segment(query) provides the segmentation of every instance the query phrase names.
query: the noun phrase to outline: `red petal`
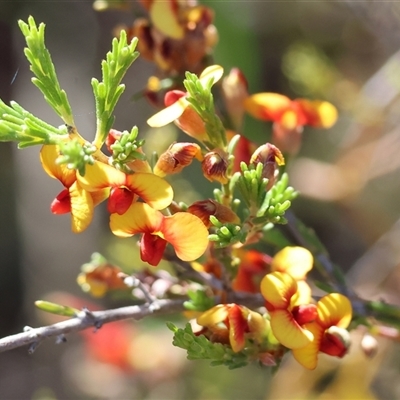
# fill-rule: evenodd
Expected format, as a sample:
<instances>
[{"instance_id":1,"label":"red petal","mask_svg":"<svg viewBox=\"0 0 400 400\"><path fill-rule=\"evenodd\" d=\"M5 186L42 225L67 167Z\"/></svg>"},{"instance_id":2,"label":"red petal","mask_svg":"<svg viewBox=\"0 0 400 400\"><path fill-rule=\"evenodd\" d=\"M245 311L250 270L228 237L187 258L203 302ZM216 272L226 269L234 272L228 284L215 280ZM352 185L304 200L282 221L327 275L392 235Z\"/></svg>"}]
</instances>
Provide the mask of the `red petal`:
<instances>
[{"instance_id":1,"label":"red petal","mask_svg":"<svg viewBox=\"0 0 400 400\"><path fill-rule=\"evenodd\" d=\"M63 191L58 194L51 204L50 208L52 213L57 215L62 214L69 213L71 210L71 206L69 190L68 189L64 189Z\"/></svg>"},{"instance_id":2,"label":"red petal","mask_svg":"<svg viewBox=\"0 0 400 400\"><path fill-rule=\"evenodd\" d=\"M129 190L125 188L120 187L118 188L112 188L107 207L110 213L117 213L120 215L124 214L128 209L132 203L134 199L133 193Z\"/></svg>"},{"instance_id":3,"label":"red petal","mask_svg":"<svg viewBox=\"0 0 400 400\"><path fill-rule=\"evenodd\" d=\"M303 305L296 306L292 309L292 313L294 318L297 322L301 326L308 323L314 322L317 318L318 317L317 306L314 304L307 304Z\"/></svg>"},{"instance_id":4,"label":"red petal","mask_svg":"<svg viewBox=\"0 0 400 400\"><path fill-rule=\"evenodd\" d=\"M147 233L144 233L141 240L140 245L140 252L142 261L149 263L150 265L157 266L161 260L167 243L168 242L156 235L151 234Z\"/></svg>"},{"instance_id":5,"label":"red petal","mask_svg":"<svg viewBox=\"0 0 400 400\"><path fill-rule=\"evenodd\" d=\"M165 106L167 107L171 105L177 101L182 97L186 96L186 92L185 92L178 90L172 90L170 91L169 91L165 94L164 101Z\"/></svg>"},{"instance_id":6,"label":"red petal","mask_svg":"<svg viewBox=\"0 0 400 400\"><path fill-rule=\"evenodd\" d=\"M244 348L245 344L245 333L248 332L248 325L246 320L243 316L240 306L233 304L229 309L228 314L230 343L234 352L239 352Z\"/></svg>"}]
</instances>

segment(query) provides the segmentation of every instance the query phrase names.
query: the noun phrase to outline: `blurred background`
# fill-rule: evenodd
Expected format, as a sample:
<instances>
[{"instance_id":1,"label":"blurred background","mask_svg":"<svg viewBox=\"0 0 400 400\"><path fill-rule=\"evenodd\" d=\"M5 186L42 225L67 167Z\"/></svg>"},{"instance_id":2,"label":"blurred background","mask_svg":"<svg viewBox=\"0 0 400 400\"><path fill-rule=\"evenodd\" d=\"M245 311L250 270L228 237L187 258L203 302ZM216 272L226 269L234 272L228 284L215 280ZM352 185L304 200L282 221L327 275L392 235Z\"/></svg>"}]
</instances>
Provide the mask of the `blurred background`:
<instances>
[{"instance_id":1,"label":"blurred background","mask_svg":"<svg viewBox=\"0 0 400 400\"><path fill-rule=\"evenodd\" d=\"M232 2L216 1L202 2L214 10L220 39L214 54L215 61L226 68L239 67L247 77L250 92L275 91L293 98L304 97L329 100L341 111L338 123L328 131L305 129L303 146L299 155L288 167L292 185L302 193L292 207L301 220L315 229L334 261L347 271L349 281L362 298L386 300L399 306L400 221L400 186L398 177L400 164L400 2L328 1L314 2ZM316 371L307 372L288 357L272 381L268 370L253 365L233 372L206 362L187 362L184 351L172 346L170 334L163 321L111 324L95 334L69 335L67 344L58 345L47 339L32 356L24 348L0 354L0 399L9 399L318 399L400 399L400 353L398 344L380 338L378 355L369 360L360 350L361 331L353 332L353 343L350 354L342 360L322 360ZM37 147L18 151L14 144L0 142L0 337L19 332L27 325L38 326L55 322L34 309L33 301L50 297L66 304L101 308L121 305L120 300L109 298L96 302L81 291L75 281L81 267L96 250L128 268L139 263L133 240L116 241L107 231L107 216L98 211L90 228L79 236L71 234L69 216L52 216L49 210L50 202L60 190L59 183L48 178L40 166ZM46 40L62 86L67 91L79 131L87 138L94 136L95 116L90 80L94 76L100 79L100 63L109 49L114 27L121 24L130 25L143 11L137 3L130 12L114 11L94 12L91 1L53 1L46 2L0 2L0 96L4 101L15 100L29 111L56 126L62 124L30 81L32 75L23 54L24 40L16 22L33 14L36 21L46 23ZM125 80L126 90L116 110L116 129L129 129L135 124L150 146L157 142L162 151L178 135L175 130L148 133L145 121L155 110L143 100L132 101L132 96L143 89L155 66L140 59L134 63ZM247 118L243 129L247 137L262 145L270 138L271 125ZM210 197L212 187L193 188L190 181L182 181L179 188L193 197L195 189Z\"/></svg>"}]
</instances>

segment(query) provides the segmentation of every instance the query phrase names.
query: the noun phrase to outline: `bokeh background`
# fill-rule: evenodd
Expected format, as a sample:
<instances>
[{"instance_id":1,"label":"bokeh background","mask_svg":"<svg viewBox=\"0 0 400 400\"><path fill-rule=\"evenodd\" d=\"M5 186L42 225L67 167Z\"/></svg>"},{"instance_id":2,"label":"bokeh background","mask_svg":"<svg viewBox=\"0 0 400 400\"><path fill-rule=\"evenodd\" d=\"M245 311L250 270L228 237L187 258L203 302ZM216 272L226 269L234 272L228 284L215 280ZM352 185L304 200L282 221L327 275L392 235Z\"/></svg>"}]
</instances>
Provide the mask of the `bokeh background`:
<instances>
[{"instance_id":1,"label":"bokeh background","mask_svg":"<svg viewBox=\"0 0 400 400\"><path fill-rule=\"evenodd\" d=\"M215 10L220 40L215 51L215 61L226 68L239 67L248 79L250 92L275 91L294 97L320 98L333 102L340 110L339 122L329 131L305 130L303 146L298 158L289 165L291 184L302 193L292 206L298 216L316 231L333 258L347 273L349 281L360 296L370 299L383 299L400 306L400 224L399 220L400 202L399 167L400 163L400 3L360 1L266 1L253 2L208 1L204 3ZM67 344L57 345L51 340L43 342L32 356L24 348L0 354L0 399L192 399L400 399L400 353L398 344L379 337L379 352L369 360L360 350L361 331L354 332L351 353L344 360L322 360L316 371L305 371L288 357L272 380L268 370L253 366L234 371L209 366L207 362L188 362L183 351L171 346L171 336L162 321L144 321L140 323L120 323L96 333L70 336ZM96 302L81 291L75 281L81 267L94 251L100 251L126 268L139 265L133 240L117 241L107 233L107 217L99 211L93 225L79 237L70 232L68 216L51 216L48 205L60 188L59 183L48 178L40 166L37 147L18 151L14 144L0 143L0 336L18 332L26 325L37 326L52 322L34 308L33 301L43 298L55 298L94 308L121 306L121 300L109 298ZM0 96L4 101L15 100L34 114L55 125L62 124L30 82L31 74L23 53L24 41L16 22L33 14L37 22L46 22L46 43L51 52L62 87L67 91L79 131L89 139L94 132L94 105L90 83L91 76L100 77L100 62L110 47L113 27L120 24L129 24L144 11L135 3L130 12L115 11L94 12L91 1L52 1L0 2ZM161 132L147 129L145 121L155 111L143 99L132 102L132 96L143 88L155 66L138 59L125 78L126 90L116 111L116 128L122 130L137 125L148 145L157 144L162 151L178 133L172 129ZM247 118L244 127L245 135L260 144L270 138L270 125ZM193 187L193 181L180 179L180 190L194 197L195 190L209 196L212 186Z\"/></svg>"}]
</instances>

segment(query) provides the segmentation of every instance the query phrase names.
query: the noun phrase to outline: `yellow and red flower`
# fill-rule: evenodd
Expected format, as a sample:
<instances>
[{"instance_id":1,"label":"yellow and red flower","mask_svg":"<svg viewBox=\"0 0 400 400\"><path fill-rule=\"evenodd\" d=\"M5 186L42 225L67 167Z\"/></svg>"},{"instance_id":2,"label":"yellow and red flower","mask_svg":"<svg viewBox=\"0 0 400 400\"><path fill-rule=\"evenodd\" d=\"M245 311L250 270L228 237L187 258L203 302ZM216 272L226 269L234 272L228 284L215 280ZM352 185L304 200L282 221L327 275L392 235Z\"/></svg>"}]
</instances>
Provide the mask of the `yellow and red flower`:
<instances>
[{"instance_id":1,"label":"yellow and red flower","mask_svg":"<svg viewBox=\"0 0 400 400\"><path fill-rule=\"evenodd\" d=\"M146 121L152 127L159 127L164 126L174 121L181 130L200 141L207 140L208 137L205 129L205 125L203 121L187 100L187 93L180 91L171 91L166 94L165 100L167 107L154 115ZM213 84L220 80L223 74L223 68L218 65L213 65L204 69L199 78L200 82L204 84L212 80Z\"/></svg>"},{"instance_id":2,"label":"yellow and red flower","mask_svg":"<svg viewBox=\"0 0 400 400\"><path fill-rule=\"evenodd\" d=\"M244 104L246 111L255 118L274 122L272 142L284 153L291 154L296 154L300 147L303 128L306 125L317 128L330 128L336 122L338 115L337 109L330 103L326 101L316 100L298 99L292 100L282 94L266 92L252 95L245 99Z\"/></svg>"},{"instance_id":3,"label":"yellow and red flower","mask_svg":"<svg viewBox=\"0 0 400 400\"><path fill-rule=\"evenodd\" d=\"M306 274L312 269L314 260L310 251L300 246L287 246L274 255L271 264L271 271L285 272L291 275L297 282L298 291L304 299L306 301L311 298L311 290L306 281Z\"/></svg>"},{"instance_id":4,"label":"yellow and red flower","mask_svg":"<svg viewBox=\"0 0 400 400\"><path fill-rule=\"evenodd\" d=\"M300 292L296 281L290 274L283 272L273 272L266 275L261 282L261 292L266 301L266 307L270 315L271 321L271 328L277 340L286 347L291 349L302 348L312 342L313 338L312 332L303 328L304 323L309 323L315 320L317 315L316 307L314 304L310 304L311 298Z\"/></svg>"},{"instance_id":5,"label":"yellow and red flower","mask_svg":"<svg viewBox=\"0 0 400 400\"><path fill-rule=\"evenodd\" d=\"M65 164L57 164L56 160L60 156L57 145L46 145L42 147L40 154L41 163L46 173L53 178L58 180L63 184L64 188L56 197L51 204L51 210L53 214L60 214L71 213L71 227L73 232L78 233L83 231L90 225L93 215L94 207L108 197L109 193L109 188L99 188L90 192L84 189L77 180L77 172L68 168Z\"/></svg>"},{"instance_id":6,"label":"yellow and red flower","mask_svg":"<svg viewBox=\"0 0 400 400\"><path fill-rule=\"evenodd\" d=\"M122 269L108 263L98 265L89 263L82 266L82 271L77 278L77 282L81 287L84 292L88 292L95 297L102 297L111 290L128 289L128 287L124 282L121 273L123 276Z\"/></svg>"},{"instance_id":7,"label":"yellow and red flower","mask_svg":"<svg viewBox=\"0 0 400 400\"><path fill-rule=\"evenodd\" d=\"M245 348L246 344L246 339L251 339L260 345L268 333L268 326L267 322L260 314L242 306L233 303L231 304L219 304L201 314L197 319L197 323L205 328L196 334L203 334L213 342L217 342L225 344L229 344L234 352L239 352Z\"/></svg>"},{"instance_id":8,"label":"yellow and red flower","mask_svg":"<svg viewBox=\"0 0 400 400\"><path fill-rule=\"evenodd\" d=\"M233 212L232 209L227 207L212 199L206 199L208 200L197 201L188 207L187 211L199 217L207 228L211 228L210 216L214 216L222 223L232 223L239 224L240 220L236 213Z\"/></svg>"},{"instance_id":9,"label":"yellow and red flower","mask_svg":"<svg viewBox=\"0 0 400 400\"><path fill-rule=\"evenodd\" d=\"M232 286L235 290L253 293L258 293L261 279L270 269L271 257L268 255L255 250L249 250L242 248L234 249L234 256L240 260L237 275L233 281Z\"/></svg>"},{"instance_id":10,"label":"yellow and red flower","mask_svg":"<svg viewBox=\"0 0 400 400\"><path fill-rule=\"evenodd\" d=\"M173 196L173 191L170 185L163 179L153 174L139 172L131 174L127 174L109 165L100 162L96 162L92 165L87 165L85 175L78 174L78 180L80 185L89 192L95 192L102 189L111 188L110 196L108 202L108 210L111 214L116 213L121 215L125 213L129 208L139 197L153 208L159 210L166 208L171 203Z\"/></svg>"},{"instance_id":11,"label":"yellow and red flower","mask_svg":"<svg viewBox=\"0 0 400 400\"><path fill-rule=\"evenodd\" d=\"M126 212L122 215L115 213L110 216L110 227L112 232L119 237L129 237L141 232L142 236L140 243L140 252L142 260L154 266L158 265L163 255L167 243L170 243L174 248L177 256L184 261L192 261L200 257L205 251L208 245L208 231L201 220L196 216L186 212L178 212L170 216L164 216L161 212L154 209L144 203L137 202L132 204Z\"/></svg>"},{"instance_id":12,"label":"yellow and red flower","mask_svg":"<svg viewBox=\"0 0 400 400\"><path fill-rule=\"evenodd\" d=\"M287 96L276 93L265 92L267 93L260 93L249 96L244 102L246 110L249 114L258 119L276 122L288 129L292 129L306 125L318 128L329 128L337 121L337 109L330 103L326 101L301 99L290 100Z\"/></svg>"},{"instance_id":13,"label":"yellow and red flower","mask_svg":"<svg viewBox=\"0 0 400 400\"><path fill-rule=\"evenodd\" d=\"M346 329L350 324L352 317L352 308L351 303L347 297L338 293L330 293L319 300L317 304L317 317L315 322L305 324L304 328L313 333L313 340L304 347L293 350L293 355L300 364L309 369L314 369L317 365L319 352L338 357L342 357L346 354L350 344L349 332Z\"/></svg>"},{"instance_id":14,"label":"yellow and red flower","mask_svg":"<svg viewBox=\"0 0 400 400\"><path fill-rule=\"evenodd\" d=\"M163 177L169 174L173 174L181 172L185 167L191 164L194 158L197 158L201 162L203 158L201 151L200 146L194 143L179 143L173 142L170 146L165 152L161 154L154 168L154 173L158 176Z\"/></svg>"},{"instance_id":15,"label":"yellow and red flower","mask_svg":"<svg viewBox=\"0 0 400 400\"><path fill-rule=\"evenodd\" d=\"M205 56L210 53L218 40L217 30L213 24L214 12L210 8L203 6L198 6L196 1L190 0L142 0L141 2L148 11L150 19L138 18L130 29L124 28L128 33L128 38L139 37L138 50L147 60L152 61L167 75L177 75L182 74L186 71L200 71L204 66Z\"/></svg>"},{"instance_id":16,"label":"yellow and red flower","mask_svg":"<svg viewBox=\"0 0 400 400\"><path fill-rule=\"evenodd\" d=\"M223 150L218 148L205 154L201 165L202 167L203 174L205 178L212 182L216 181L222 184L226 184L229 180L228 175L229 159L229 155Z\"/></svg>"}]
</instances>

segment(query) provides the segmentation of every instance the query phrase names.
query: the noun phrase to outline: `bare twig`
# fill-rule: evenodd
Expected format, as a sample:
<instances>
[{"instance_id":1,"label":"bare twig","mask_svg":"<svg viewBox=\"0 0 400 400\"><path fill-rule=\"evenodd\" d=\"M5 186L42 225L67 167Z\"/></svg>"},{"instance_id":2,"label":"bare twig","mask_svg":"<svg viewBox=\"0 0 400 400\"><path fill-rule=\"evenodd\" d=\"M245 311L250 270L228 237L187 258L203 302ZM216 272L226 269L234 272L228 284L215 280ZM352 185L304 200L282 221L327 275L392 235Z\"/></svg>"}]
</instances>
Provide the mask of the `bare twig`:
<instances>
[{"instance_id":1,"label":"bare twig","mask_svg":"<svg viewBox=\"0 0 400 400\"><path fill-rule=\"evenodd\" d=\"M130 306L109 310L91 312L85 309L75 317L49 326L27 329L23 332L0 339L0 352L2 352L27 345L31 345L31 348L36 348L39 343L44 339L50 337L58 337L66 334L80 331L90 327L100 328L105 323L131 318L135 320L139 320L149 315L157 315L175 313L183 310L183 304L184 300L156 300L159 308L155 310L153 302L141 305Z\"/></svg>"},{"instance_id":2,"label":"bare twig","mask_svg":"<svg viewBox=\"0 0 400 400\"><path fill-rule=\"evenodd\" d=\"M181 312L185 310L183 303L188 299L169 300L171 299L157 299L155 301L141 305L128 306L110 310L98 311L90 311L86 309L82 311L75 317L52 325L36 328L26 327L23 332L0 339L0 352L2 352L29 345L28 351L32 353L43 340L50 337L56 337L56 342L60 343L65 341L65 335L69 333L74 333L92 327L100 329L103 324L126 319L130 319L139 320L150 315L154 316L171 314ZM254 295L243 293L237 293L228 300L230 301L245 305L250 308L255 308L260 307L264 304L264 300L261 295ZM217 296L215 300L216 305L220 300Z\"/></svg>"}]
</instances>

